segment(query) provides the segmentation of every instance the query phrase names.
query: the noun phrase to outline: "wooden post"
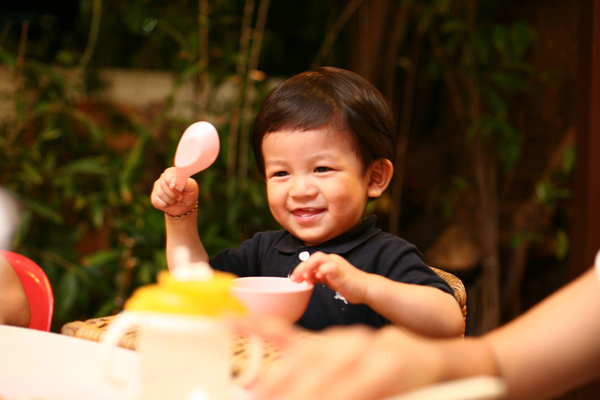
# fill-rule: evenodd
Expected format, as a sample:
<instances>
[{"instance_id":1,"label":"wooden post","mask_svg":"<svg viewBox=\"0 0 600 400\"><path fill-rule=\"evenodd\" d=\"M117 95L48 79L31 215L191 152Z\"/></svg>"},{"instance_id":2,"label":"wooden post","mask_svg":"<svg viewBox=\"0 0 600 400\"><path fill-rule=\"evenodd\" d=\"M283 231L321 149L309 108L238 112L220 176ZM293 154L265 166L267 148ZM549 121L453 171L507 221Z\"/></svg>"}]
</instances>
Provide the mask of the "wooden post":
<instances>
[{"instance_id":1,"label":"wooden post","mask_svg":"<svg viewBox=\"0 0 600 400\"><path fill-rule=\"evenodd\" d=\"M579 275L593 264L595 254L600 248L600 0L587 0L581 2L582 17L580 23L581 33L579 42L580 50L579 62L580 80L579 84L580 102L577 108L579 113L577 124L577 159L575 183L574 206L575 219L572 233L571 260L571 267L572 277Z\"/></svg>"},{"instance_id":2,"label":"wooden post","mask_svg":"<svg viewBox=\"0 0 600 400\"><path fill-rule=\"evenodd\" d=\"M579 275L593 264L595 255L600 248L600 0L584 0L580 2L581 9L579 51L580 76L577 130L577 158L574 205L575 218L572 235L571 256L571 278ZM560 399L566 400L580 400L598 398L600 391L600 380L575 390ZM593 313L598 310L589 310Z\"/></svg>"}]
</instances>

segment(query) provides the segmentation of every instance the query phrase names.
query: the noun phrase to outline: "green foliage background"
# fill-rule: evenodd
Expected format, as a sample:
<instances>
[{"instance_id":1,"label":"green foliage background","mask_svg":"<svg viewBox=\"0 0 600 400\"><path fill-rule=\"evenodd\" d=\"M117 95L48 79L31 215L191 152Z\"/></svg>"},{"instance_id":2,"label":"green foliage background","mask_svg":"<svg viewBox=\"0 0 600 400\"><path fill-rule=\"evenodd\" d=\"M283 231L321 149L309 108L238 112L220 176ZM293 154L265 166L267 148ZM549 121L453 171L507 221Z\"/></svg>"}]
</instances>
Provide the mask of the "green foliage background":
<instances>
[{"instance_id":1,"label":"green foliage background","mask_svg":"<svg viewBox=\"0 0 600 400\"><path fill-rule=\"evenodd\" d=\"M56 305L53 331L67 322L116 313L135 288L153 282L158 271L166 267L164 248L164 216L150 205L149 196L153 184L163 170L171 165L178 140L187 126L200 119L212 121L220 133L222 151L215 165L201 173L200 225L203 241L211 255L224 247L235 246L259 230L277 228L268 210L262 179L256 175L247 141L254 113L274 82L312 67L315 61L348 68L351 56L380 58L358 53L360 46L349 39L351 27L343 25L345 12L368 1L206 0L155 1L151 0L64 0L59 4L69 11L69 23L43 15L38 19L17 13L7 20L0 15L0 67L15 87L0 93L6 107L0 119L0 185L16 194L22 206L21 227L13 249L36 260L47 272L55 292ZM526 60L538 37L528 23L493 20L502 1L440 0L425 2L402 0L386 2L405 15L401 45L392 59L393 80L376 83L395 101L403 125L399 129L399 141L410 139L428 146L427 140L442 142L457 150L460 169L452 167L453 178L438 183L430 195L439 215L449 220L461 203L475 192L494 198L502 196L501 181L496 188L478 187L474 176L480 166L467 165L465 155L479 152L489 163L491 174L510 183L523 157L523 134L513 121L514 101L543 92L542 82L550 80ZM106 100L107 84L101 72L109 68L169 71L175 78L171 93L159 104L144 108L135 108ZM554 235L559 257L565 258L570 243L564 229L553 227L552 232L509 232L510 214L492 210L504 243L491 243L508 254L524 242ZM570 177L574 160L559 178L531 182L531 191L552 215L571 194L564 184ZM402 195L392 195L374 206L380 215L389 216L390 224L412 223L411 209L400 214ZM176 113L175 98L184 85L194 85L198 100ZM231 88L233 96L224 101L220 94L223 87ZM401 178L404 159L394 161ZM440 139L431 134L437 129L448 136ZM570 151L564 159L575 160Z\"/></svg>"},{"instance_id":2,"label":"green foliage background","mask_svg":"<svg viewBox=\"0 0 600 400\"><path fill-rule=\"evenodd\" d=\"M102 21L93 61L86 69L77 68L86 43L62 45L55 53L45 51L58 36L49 35L37 42L26 43L29 56L19 58L18 44L6 40L0 56L4 70L15 83L16 91L1 93L10 105L7 117L0 122L0 185L15 194L22 206L21 227L13 249L37 261L49 276L56 299L53 331L69 321L107 315L120 311L124 301L136 287L153 282L158 271L166 267L164 248L164 215L151 206L149 199L153 183L165 168L172 165L175 148L184 129L196 120L173 116L173 98L167 98L157 111L135 109L105 101L102 94L106 84L98 73L101 67L127 65L137 68L158 68L174 71L176 82L171 96L198 74L198 56L197 5L182 1L172 5L141 2L107 2L103 4ZM205 245L211 254L224 247L235 246L258 230L275 227L266 205L263 180L256 176L230 176L227 172L227 117L222 115L211 119L221 134L222 150L216 164L202 173L199 216ZM239 34L232 30L211 43L212 51L222 55L211 59L210 80L215 86L225 75L235 75L235 51L230 47ZM215 10L214 30L221 33L230 28L227 24L239 23L240 17L227 11L228 3L223 1L223 11ZM111 48L110 43L136 47L125 62L118 54L128 50ZM92 2L80 1L82 17L92 18ZM194 109L193 113L211 118L210 104L203 110ZM148 23L159 25L154 34L146 32Z\"/></svg>"}]
</instances>

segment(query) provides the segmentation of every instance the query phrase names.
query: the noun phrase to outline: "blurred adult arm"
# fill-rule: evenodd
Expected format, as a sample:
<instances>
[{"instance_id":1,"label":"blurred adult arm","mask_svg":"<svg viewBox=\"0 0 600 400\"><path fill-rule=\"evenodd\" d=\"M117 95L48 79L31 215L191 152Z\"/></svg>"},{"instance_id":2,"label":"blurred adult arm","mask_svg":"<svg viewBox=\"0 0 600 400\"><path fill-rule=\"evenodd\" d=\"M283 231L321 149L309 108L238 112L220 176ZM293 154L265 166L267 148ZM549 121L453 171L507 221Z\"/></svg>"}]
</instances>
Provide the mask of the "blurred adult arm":
<instances>
[{"instance_id":1,"label":"blurred adult arm","mask_svg":"<svg viewBox=\"0 0 600 400\"><path fill-rule=\"evenodd\" d=\"M510 398L526 399L549 398L579 386L600 376L600 284L594 270L589 270L580 277L539 304L521 317L483 337L494 353L501 373L508 383Z\"/></svg>"}]
</instances>

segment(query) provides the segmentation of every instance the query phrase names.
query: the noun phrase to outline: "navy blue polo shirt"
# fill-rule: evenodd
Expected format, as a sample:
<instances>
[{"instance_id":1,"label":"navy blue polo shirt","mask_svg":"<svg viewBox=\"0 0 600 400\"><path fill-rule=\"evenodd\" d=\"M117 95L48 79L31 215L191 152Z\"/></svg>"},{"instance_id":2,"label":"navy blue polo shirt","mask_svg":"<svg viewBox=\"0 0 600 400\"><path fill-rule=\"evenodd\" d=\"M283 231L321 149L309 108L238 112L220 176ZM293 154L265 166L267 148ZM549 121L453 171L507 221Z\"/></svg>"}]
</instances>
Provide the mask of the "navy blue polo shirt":
<instances>
[{"instance_id":1,"label":"navy blue polo shirt","mask_svg":"<svg viewBox=\"0 0 600 400\"><path fill-rule=\"evenodd\" d=\"M223 250L210 260L210 265L217 270L228 271L240 276L288 276L301 261L308 255L318 251L342 256L354 266L366 272L379 274L395 281L435 287L453 295L453 292L449 285L426 265L420 252L414 245L401 238L385 232L375 227L376 217L372 216L358 227L332 240L316 246L305 246L303 242L285 230L261 232L241 244L238 249L232 248ZM311 330L320 330L333 325L365 324L375 327L382 327L390 322L367 306L362 304L350 304L340 295L323 284L317 284L305 313L297 324Z\"/></svg>"}]
</instances>

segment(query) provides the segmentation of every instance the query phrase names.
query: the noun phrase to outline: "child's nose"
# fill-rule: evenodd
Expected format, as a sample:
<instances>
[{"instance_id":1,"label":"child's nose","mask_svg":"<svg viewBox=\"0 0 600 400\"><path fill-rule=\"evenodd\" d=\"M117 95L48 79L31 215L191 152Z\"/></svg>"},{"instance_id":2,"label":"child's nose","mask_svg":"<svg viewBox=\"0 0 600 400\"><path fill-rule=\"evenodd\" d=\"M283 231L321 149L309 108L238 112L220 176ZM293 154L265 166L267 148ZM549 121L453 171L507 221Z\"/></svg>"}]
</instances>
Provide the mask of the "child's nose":
<instances>
[{"instance_id":1,"label":"child's nose","mask_svg":"<svg viewBox=\"0 0 600 400\"><path fill-rule=\"evenodd\" d=\"M291 197L305 197L314 195L317 191L315 185L308 179L301 177L295 177L292 182L290 193Z\"/></svg>"}]
</instances>

